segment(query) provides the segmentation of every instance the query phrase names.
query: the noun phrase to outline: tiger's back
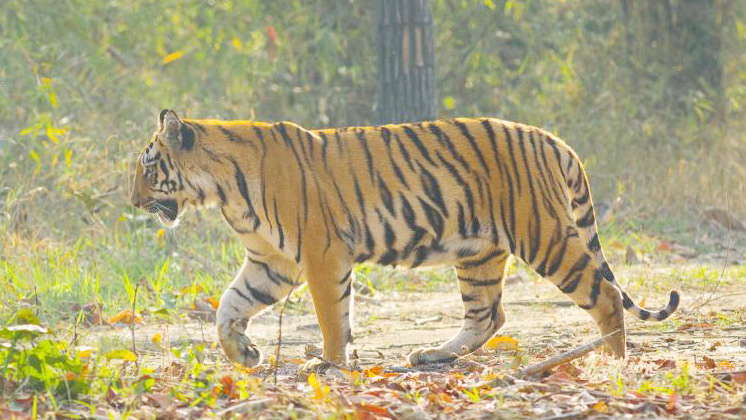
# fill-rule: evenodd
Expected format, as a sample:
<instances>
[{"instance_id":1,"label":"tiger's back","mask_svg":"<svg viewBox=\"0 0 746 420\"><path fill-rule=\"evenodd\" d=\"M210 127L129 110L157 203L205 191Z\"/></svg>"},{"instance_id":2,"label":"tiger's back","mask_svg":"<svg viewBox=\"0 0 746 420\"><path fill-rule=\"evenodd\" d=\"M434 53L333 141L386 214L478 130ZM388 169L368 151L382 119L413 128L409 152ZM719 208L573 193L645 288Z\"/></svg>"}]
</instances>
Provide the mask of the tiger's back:
<instances>
[{"instance_id":1,"label":"tiger's back","mask_svg":"<svg viewBox=\"0 0 746 420\"><path fill-rule=\"evenodd\" d=\"M409 356L412 364L446 361L471 352L488 340L505 322L502 300L503 278L508 255L516 255L555 284L593 317L603 334L617 333L607 341L609 349L618 356L625 356L624 308L640 319L662 320L676 309L679 295L673 291L667 308L652 313L635 305L617 282L604 257L597 234L589 183L576 154L562 140L538 128L492 119L461 119L372 127L308 130L292 123L258 123L178 119L173 112L162 114L156 140L161 145L145 152L142 162L152 162L156 153L181 185L169 197L151 196L152 202L174 207L177 217L186 205L215 204L246 247L248 255L239 274L223 296L218 313L218 334L228 358L253 367L262 357L244 333L248 320L263 308L278 301L299 281L307 280L324 338L324 359L346 362L347 344L351 341L352 267L355 262L371 261L381 264L412 267L446 263L455 265L465 309L464 326L458 334L439 347L418 349ZM147 208L146 200L133 194L133 202ZM136 190L143 191L147 181L136 179Z\"/></svg>"},{"instance_id":2,"label":"tiger's back","mask_svg":"<svg viewBox=\"0 0 746 420\"><path fill-rule=\"evenodd\" d=\"M537 128L491 119L457 119L422 123L314 131L319 136L322 153L315 167L322 167L327 176L329 192L343 191L354 192L354 196L347 199L341 194L328 194L339 200L336 214L353 216L350 243L357 262L365 261L414 267L424 265L475 259L498 251L515 254L525 260L534 260L542 249L548 252L553 243L545 243L541 231L571 223L570 198L566 187L568 176L584 175L575 155L564 142ZM342 163L329 166L330 161ZM527 232L528 236L515 233Z\"/></svg>"}]
</instances>

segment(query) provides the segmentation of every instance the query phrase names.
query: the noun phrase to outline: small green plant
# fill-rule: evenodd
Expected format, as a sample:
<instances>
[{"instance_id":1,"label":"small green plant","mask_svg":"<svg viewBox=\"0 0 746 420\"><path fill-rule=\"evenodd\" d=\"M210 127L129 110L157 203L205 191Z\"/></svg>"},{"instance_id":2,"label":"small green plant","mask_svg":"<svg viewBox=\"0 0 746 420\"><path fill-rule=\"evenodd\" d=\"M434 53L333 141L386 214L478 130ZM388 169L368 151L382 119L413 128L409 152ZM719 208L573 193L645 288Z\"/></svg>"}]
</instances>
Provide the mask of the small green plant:
<instances>
[{"instance_id":1,"label":"small green plant","mask_svg":"<svg viewBox=\"0 0 746 420\"><path fill-rule=\"evenodd\" d=\"M29 389L38 392L47 391L56 399L74 399L80 394L88 391L90 386L89 371L89 366L86 359L80 357L75 350L69 349L65 343L53 338L46 328L32 324L25 324L5 327L0 331L0 360L2 360L2 369L1 376L4 383L23 385Z\"/></svg>"}]
</instances>

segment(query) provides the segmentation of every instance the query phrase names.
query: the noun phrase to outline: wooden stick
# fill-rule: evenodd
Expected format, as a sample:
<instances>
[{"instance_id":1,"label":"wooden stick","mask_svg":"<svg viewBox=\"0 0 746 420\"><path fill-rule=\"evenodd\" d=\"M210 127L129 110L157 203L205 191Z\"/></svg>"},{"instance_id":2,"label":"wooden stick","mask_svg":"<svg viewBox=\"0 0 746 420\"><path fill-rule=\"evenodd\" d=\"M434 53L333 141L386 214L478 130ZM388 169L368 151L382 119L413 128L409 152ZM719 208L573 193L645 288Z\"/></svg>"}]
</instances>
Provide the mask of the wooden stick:
<instances>
[{"instance_id":1,"label":"wooden stick","mask_svg":"<svg viewBox=\"0 0 746 420\"><path fill-rule=\"evenodd\" d=\"M520 378L536 375L557 366L578 358L583 356L600 347L605 343L608 338L618 333L621 330L617 330L603 337L592 342L552 357L541 362L519 370L515 376L515 377Z\"/></svg>"}]
</instances>

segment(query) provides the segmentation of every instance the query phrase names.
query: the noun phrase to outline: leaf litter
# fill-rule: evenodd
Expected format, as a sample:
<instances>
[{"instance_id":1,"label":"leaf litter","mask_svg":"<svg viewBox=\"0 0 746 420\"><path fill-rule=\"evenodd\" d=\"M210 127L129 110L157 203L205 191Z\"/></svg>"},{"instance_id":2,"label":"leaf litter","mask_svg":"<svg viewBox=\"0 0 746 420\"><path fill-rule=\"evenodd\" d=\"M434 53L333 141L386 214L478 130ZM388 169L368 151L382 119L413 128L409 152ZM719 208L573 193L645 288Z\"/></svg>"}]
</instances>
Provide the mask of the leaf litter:
<instances>
[{"instance_id":1,"label":"leaf litter","mask_svg":"<svg viewBox=\"0 0 746 420\"><path fill-rule=\"evenodd\" d=\"M580 308L552 303L563 299L548 283L525 278L506 289L508 324L481 349L452 363L413 368L406 363L406 354L415 347L440 344L459 329L460 302L453 289L426 292L379 292L379 298L359 301L353 357L349 366L332 367L323 373L306 373L301 369L306 362L320 357L318 329L306 327L316 322L306 298L284 316L282 350L278 361L275 357L278 307L263 315L251 324L249 332L265 353L265 364L249 369L230 364L216 348L213 328L189 311L214 312L214 305L198 290L192 289L194 299L208 304L186 310L188 316L166 322L151 313L134 314L125 309L80 340L92 346L78 346L79 359L85 361L87 369L66 376L67 383L95 379L94 365L108 363L116 378L98 385L101 392L80 396L54 404L15 381L3 381L2 418L32 418L29 413L56 412L58 418L106 418L124 416L147 419L259 417L266 418L448 419L453 418L548 419L583 418L688 418L737 419L746 415L746 309L737 296L719 300L697 310L688 308L699 288L685 289L681 310L673 319L659 326L628 320L629 357L623 362L597 352L570 358L554 366L525 374L527 369L598 339L596 327ZM104 351L93 350L102 337L120 337L120 346ZM127 344L130 328L136 328L137 354ZM413 312L411 302L429 301L433 304ZM51 333L42 328L33 328L36 341ZM718 291L724 296L736 288L726 285Z\"/></svg>"}]
</instances>

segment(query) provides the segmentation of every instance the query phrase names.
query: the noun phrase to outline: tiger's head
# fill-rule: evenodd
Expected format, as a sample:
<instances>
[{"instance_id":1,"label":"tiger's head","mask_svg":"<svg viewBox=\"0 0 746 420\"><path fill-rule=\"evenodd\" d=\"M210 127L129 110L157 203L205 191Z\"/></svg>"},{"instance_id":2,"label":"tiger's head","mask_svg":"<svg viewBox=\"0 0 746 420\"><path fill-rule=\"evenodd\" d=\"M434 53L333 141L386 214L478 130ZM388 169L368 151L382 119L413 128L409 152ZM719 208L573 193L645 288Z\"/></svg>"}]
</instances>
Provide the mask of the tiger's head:
<instances>
[{"instance_id":1,"label":"tiger's head","mask_svg":"<svg viewBox=\"0 0 746 420\"><path fill-rule=\"evenodd\" d=\"M186 177L183 173L185 167L188 163L190 151L194 148L196 137L194 130L185 122L178 117L174 111L165 109L160 112L158 119L158 129L153 136L151 141L137 159L133 189L131 195L131 203L134 207L141 208L151 213L155 213L162 224L168 227L172 227L176 225L186 206L195 203L193 188L185 188Z\"/></svg>"}]
</instances>

